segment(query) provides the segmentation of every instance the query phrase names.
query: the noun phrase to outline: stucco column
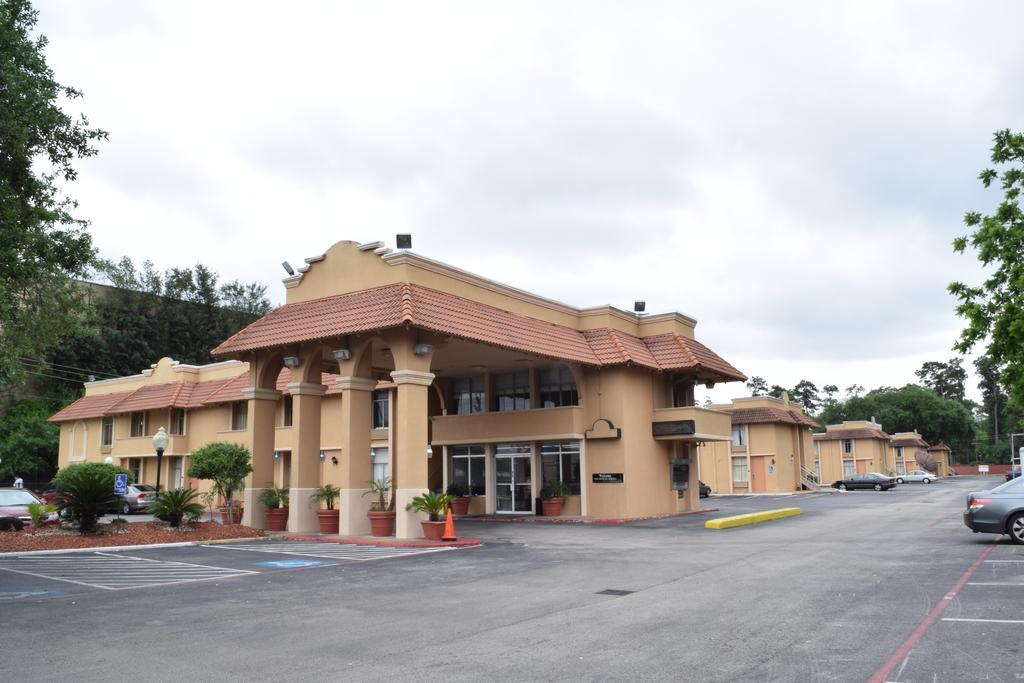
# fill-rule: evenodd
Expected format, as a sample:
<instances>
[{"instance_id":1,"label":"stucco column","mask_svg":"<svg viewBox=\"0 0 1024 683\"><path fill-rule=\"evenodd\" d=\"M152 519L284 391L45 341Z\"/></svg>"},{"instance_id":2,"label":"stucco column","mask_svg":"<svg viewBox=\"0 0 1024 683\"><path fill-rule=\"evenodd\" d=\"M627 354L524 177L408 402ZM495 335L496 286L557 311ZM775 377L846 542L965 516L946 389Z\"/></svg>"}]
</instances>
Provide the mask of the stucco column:
<instances>
[{"instance_id":1,"label":"stucco column","mask_svg":"<svg viewBox=\"0 0 1024 683\"><path fill-rule=\"evenodd\" d=\"M291 532L316 532L319 528L314 509L309 504L310 496L320 484L321 416L321 404L326 388L318 383L299 382L286 385L293 401L293 441L290 468L290 502L287 528Z\"/></svg>"},{"instance_id":2,"label":"stucco column","mask_svg":"<svg viewBox=\"0 0 1024 683\"><path fill-rule=\"evenodd\" d=\"M428 471L426 451L428 436L428 390L435 376L429 372L407 369L400 369L390 373L397 386L396 419L392 427L395 437L395 452L391 458L395 483L396 538L422 538L419 514L405 511L406 505L416 496L426 492L428 484Z\"/></svg>"},{"instance_id":3,"label":"stucco column","mask_svg":"<svg viewBox=\"0 0 1024 683\"><path fill-rule=\"evenodd\" d=\"M246 479L243 497L244 510L242 524L266 529L264 506L258 500L259 494L267 483L273 481L274 469L275 422L276 408L280 395L279 391L263 388L251 387L242 391L242 397L248 401L248 415L247 420L249 441L248 445L252 456L252 472Z\"/></svg>"},{"instance_id":4,"label":"stucco column","mask_svg":"<svg viewBox=\"0 0 1024 683\"><path fill-rule=\"evenodd\" d=\"M372 392L377 383L373 380L360 377L345 376L337 378L337 385L342 389L341 408L341 449L338 485L341 491L338 505L340 513L339 535L368 535L371 531L367 514L373 498L366 494L372 475L372 465L370 455L370 439L372 423Z\"/></svg>"}]
</instances>

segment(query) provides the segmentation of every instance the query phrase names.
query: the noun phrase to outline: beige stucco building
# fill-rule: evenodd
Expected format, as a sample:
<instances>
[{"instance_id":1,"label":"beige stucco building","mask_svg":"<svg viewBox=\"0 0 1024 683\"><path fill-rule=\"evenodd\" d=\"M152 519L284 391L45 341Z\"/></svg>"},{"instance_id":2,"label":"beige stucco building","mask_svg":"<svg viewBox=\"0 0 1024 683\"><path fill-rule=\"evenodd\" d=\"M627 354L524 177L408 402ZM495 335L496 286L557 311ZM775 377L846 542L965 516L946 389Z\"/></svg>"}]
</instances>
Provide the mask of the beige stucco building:
<instances>
[{"instance_id":1,"label":"beige stucco building","mask_svg":"<svg viewBox=\"0 0 1024 683\"><path fill-rule=\"evenodd\" d=\"M734 399L730 405L713 406L730 415L731 437L730 441L708 441L699 446L699 478L716 493L775 493L790 492L814 487L815 483L811 477L813 465L811 429L818 426L814 420L807 416L799 405L790 402L787 398L752 397Z\"/></svg>"},{"instance_id":2,"label":"beige stucco building","mask_svg":"<svg viewBox=\"0 0 1024 683\"><path fill-rule=\"evenodd\" d=\"M827 484L859 473L874 472L889 473L895 470L889 436L874 419L864 421L845 421L838 425L828 425L825 432L813 434L814 454L821 483Z\"/></svg>"},{"instance_id":3,"label":"beige stucco building","mask_svg":"<svg viewBox=\"0 0 1024 683\"><path fill-rule=\"evenodd\" d=\"M951 448L944 443L940 441L937 445L931 446L927 449L928 454L935 460L937 466L936 473L941 476L949 476L951 471Z\"/></svg>"},{"instance_id":4,"label":"beige stucco building","mask_svg":"<svg viewBox=\"0 0 1024 683\"><path fill-rule=\"evenodd\" d=\"M245 490L245 523L263 527L266 518L256 496L267 481L288 481L291 498L290 530L314 531L317 522L306 502L315 487L328 482L341 487L340 516L342 534L366 534L369 497L363 496L370 478L384 472L394 480L397 537L419 537L418 515L405 512L405 504L419 493L457 483L473 491L472 513L531 514L543 484L558 480L571 490L565 513L593 517L635 517L698 509L696 445L731 438L731 418L727 412L694 406L694 385L745 379L744 375L694 338L696 320L678 313L641 316L608 306L579 309L489 280L406 251L393 252L379 243L340 242L284 280L288 302L225 341L213 353L226 361L194 369L162 361L142 376L89 384L85 398L53 418L62 423L61 464L110 455L132 466L138 461L143 481L151 481L146 436L184 411L185 428L167 451L179 464L202 441L233 438L251 447L254 471ZM144 385L195 384L187 399L147 403ZM388 429L374 429L375 404L387 396ZM231 381L207 397L197 387L230 376ZM387 448L386 464L375 473L371 448ZM103 408L101 395L129 391L133 395ZM111 444L100 445L105 424L114 431ZM282 425L286 400L291 427ZM77 413L89 401L92 413Z\"/></svg>"}]
</instances>

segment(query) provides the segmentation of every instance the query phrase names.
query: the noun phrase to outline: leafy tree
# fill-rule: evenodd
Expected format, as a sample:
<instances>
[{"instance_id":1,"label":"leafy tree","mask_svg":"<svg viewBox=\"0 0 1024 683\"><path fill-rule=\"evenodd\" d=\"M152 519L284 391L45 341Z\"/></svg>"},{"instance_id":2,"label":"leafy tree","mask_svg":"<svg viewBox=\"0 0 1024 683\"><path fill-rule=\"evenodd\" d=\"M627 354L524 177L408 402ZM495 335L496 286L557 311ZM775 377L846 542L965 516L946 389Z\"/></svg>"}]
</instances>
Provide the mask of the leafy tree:
<instances>
[{"instance_id":1,"label":"leafy tree","mask_svg":"<svg viewBox=\"0 0 1024 683\"><path fill-rule=\"evenodd\" d=\"M753 376L746 384L751 393L751 396L762 396L768 393L768 384L761 376Z\"/></svg>"},{"instance_id":2,"label":"leafy tree","mask_svg":"<svg viewBox=\"0 0 1024 683\"><path fill-rule=\"evenodd\" d=\"M20 400L11 404L6 413L0 420L0 482L18 474L38 480L52 473L56 466L59 443L60 426L46 421L58 408L51 399L32 398Z\"/></svg>"},{"instance_id":3,"label":"leafy tree","mask_svg":"<svg viewBox=\"0 0 1024 683\"><path fill-rule=\"evenodd\" d=\"M984 437L991 442L998 442L1000 436L1021 431L1021 411L1009 402L1009 397L1000 381L1001 369L989 356L980 356L975 360L974 365L979 378L978 388L983 396L979 412L980 421L979 430Z\"/></svg>"},{"instance_id":4,"label":"leafy tree","mask_svg":"<svg viewBox=\"0 0 1024 683\"><path fill-rule=\"evenodd\" d=\"M925 362L915 373L924 385L931 389L944 398L965 401L965 385L967 377L967 373L962 364L962 358L954 358L945 363L936 361Z\"/></svg>"},{"instance_id":5,"label":"leafy tree","mask_svg":"<svg viewBox=\"0 0 1024 683\"><path fill-rule=\"evenodd\" d=\"M774 383L768 391L768 395L775 398L782 398L783 395L787 390L783 387Z\"/></svg>"},{"instance_id":6,"label":"leafy tree","mask_svg":"<svg viewBox=\"0 0 1024 683\"><path fill-rule=\"evenodd\" d=\"M862 385L858 384L854 384L846 387L845 393L847 397L857 397L863 395L865 391L865 389Z\"/></svg>"},{"instance_id":7,"label":"leafy tree","mask_svg":"<svg viewBox=\"0 0 1024 683\"><path fill-rule=\"evenodd\" d=\"M1024 214L1020 206L1020 194L1024 186L1024 134L1005 129L996 132L990 159L996 168L985 169L978 176L986 189L997 180L1003 193L1003 198L996 210L987 215L974 211L966 213L964 221L969 233L955 239L952 246L956 252L963 253L970 244L989 275L980 286L969 286L960 282L952 282L947 289L960 301L955 310L967 322L954 348L964 354L980 342L987 342L986 353L1001 370L1000 377L1010 396L1011 403L1024 411Z\"/></svg>"},{"instance_id":8,"label":"leafy tree","mask_svg":"<svg viewBox=\"0 0 1024 683\"><path fill-rule=\"evenodd\" d=\"M212 481L218 494L223 496L229 511L233 506L232 495L235 490L243 487L245 477L252 472L251 463L251 455L248 448L240 444L228 442L212 442L193 451L187 474L189 477Z\"/></svg>"},{"instance_id":9,"label":"leafy tree","mask_svg":"<svg viewBox=\"0 0 1024 683\"><path fill-rule=\"evenodd\" d=\"M812 413L816 412L821 403L819 393L815 384L807 380L802 379L797 384L790 392L790 397L796 402L803 406L805 410Z\"/></svg>"},{"instance_id":10,"label":"leafy tree","mask_svg":"<svg viewBox=\"0 0 1024 683\"><path fill-rule=\"evenodd\" d=\"M75 202L61 195L58 185L76 180L75 161L96 154L94 143L107 137L104 131L90 127L85 116L73 117L59 108L60 100L73 101L82 95L79 91L58 83L43 54L48 42L45 36L32 37L39 17L27 0L3 0L0 4L0 384L23 378L22 359L39 360L63 331L76 325L80 301L71 279L83 275L95 254L85 221L74 217Z\"/></svg>"}]
</instances>

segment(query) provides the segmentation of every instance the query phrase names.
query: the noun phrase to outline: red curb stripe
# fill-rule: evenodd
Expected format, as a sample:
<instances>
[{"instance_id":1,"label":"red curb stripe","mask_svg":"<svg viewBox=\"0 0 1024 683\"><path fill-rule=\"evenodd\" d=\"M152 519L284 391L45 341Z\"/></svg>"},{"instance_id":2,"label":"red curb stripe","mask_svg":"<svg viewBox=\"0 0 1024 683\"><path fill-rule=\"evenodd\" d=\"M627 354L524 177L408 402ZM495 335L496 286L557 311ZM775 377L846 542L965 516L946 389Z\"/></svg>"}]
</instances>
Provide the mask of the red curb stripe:
<instances>
[{"instance_id":1,"label":"red curb stripe","mask_svg":"<svg viewBox=\"0 0 1024 683\"><path fill-rule=\"evenodd\" d=\"M887 679L888 674L902 661L930 627L934 624L956 596L960 590L996 546L990 545L985 548L974 562L910 635L904 643L899 647L879 670L869 679L869 683L884 683Z\"/></svg>"},{"instance_id":2,"label":"red curb stripe","mask_svg":"<svg viewBox=\"0 0 1024 683\"><path fill-rule=\"evenodd\" d=\"M391 541L368 539L331 538L314 537L291 535L279 537L283 540L296 541L310 541L328 543L352 544L389 547L422 548L463 547L472 547L484 544L482 539L473 537L464 537L458 541L448 542L418 541L414 540L406 541Z\"/></svg>"}]
</instances>

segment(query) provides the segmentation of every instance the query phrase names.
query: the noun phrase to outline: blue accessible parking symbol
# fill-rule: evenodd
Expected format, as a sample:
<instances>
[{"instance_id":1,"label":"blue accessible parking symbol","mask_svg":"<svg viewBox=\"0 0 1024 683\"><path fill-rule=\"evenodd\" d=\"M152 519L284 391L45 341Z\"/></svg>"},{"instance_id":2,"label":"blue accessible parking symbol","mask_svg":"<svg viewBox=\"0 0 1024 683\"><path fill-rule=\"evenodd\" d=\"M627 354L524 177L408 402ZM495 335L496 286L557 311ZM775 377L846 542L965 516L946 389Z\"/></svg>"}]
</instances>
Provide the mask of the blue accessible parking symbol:
<instances>
[{"instance_id":1,"label":"blue accessible parking symbol","mask_svg":"<svg viewBox=\"0 0 1024 683\"><path fill-rule=\"evenodd\" d=\"M252 563L256 566L291 569L289 568L299 568L329 564L332 562L319 560L309 560L296 559L292 560L284 560L257 562Z\"/></svg>"},{"instance_id":2,"label":"blue accessible parking symbol","mask_svg":"<svg viewBox=\"0 0 1024 683\"><path fill-rule=\"evenodd\" d=\"M127 492L127 474L121 473L115 474L114 489L114 493L118 495L125 495Z\"/></svg>"}]
</instances>

